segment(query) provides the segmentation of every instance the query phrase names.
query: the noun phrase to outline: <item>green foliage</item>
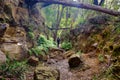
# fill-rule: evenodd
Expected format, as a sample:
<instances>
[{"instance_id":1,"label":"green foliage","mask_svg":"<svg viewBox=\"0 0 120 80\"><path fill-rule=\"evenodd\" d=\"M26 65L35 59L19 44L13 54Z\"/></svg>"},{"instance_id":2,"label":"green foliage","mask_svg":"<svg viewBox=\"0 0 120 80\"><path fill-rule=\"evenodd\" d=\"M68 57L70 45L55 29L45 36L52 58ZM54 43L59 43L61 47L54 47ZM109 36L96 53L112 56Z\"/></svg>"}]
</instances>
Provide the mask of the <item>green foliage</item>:
<instances>
[{"instance_id":1,"label":"green foliage","mask_svg":"<svg viewBox=\"0 0 120 80\"><path fill-rule=\"evenodd\" d=\"M48 40L47 39L44 35L40 35L40 38L39 36L37 43L39 44L37 45L43 47L47 48L52 47L56 47L56 45L55 45L53 40L52 39Z\"/></svg>"},{"instance_id":2,"label":"green foliage","mask_svg":"<svg viewBox=\"0 0 120 80\"><path fill-rule=\"evenodd\" d=\"M32 39L36 38L35 37L35 36L33 32L28 32L28 37Z\"/></svg>"},{"instance_id":3,"label":"green foliage","mask_svg":"<svg viewBox=\"0 0 120 80\"><path fill-rule=\"evenodd\" d=\"M98 80L97 76L95 76L91 79L94 80Z\"/></svg>"},{"instance_id":4,"label":"green foliage","mask_svg":"<svg viewBox=\"0 0 120 80\"><path fill-rule=\"evenodd\" d=\"M116 32L119 34L120 34L120 26L116 28Z\"/></svg>"},{"instance_id":5,"label":"green foliage","mask_svg":"<svg viewBox=\"0 0 120 80\"><path fill-rule=\"evenodd\" d=\"M82 24L86 23L85 22L85 19L83 17L79 16L78 17L75 22L74 25L75 26Z\"/></svg>"},{"instance_id":6,"label":"green foliage","mask_svg":"<svg viewBox=\"0 0 120 80\"><path fill-rule=\"evenodd\" d=\"M66 50L68 50L72 49L72 44L69 42L63 42L61 45L62 48Z\"/></svg>"},{"instance_id":7,"label":"green foliage","mask_svg":"<svg viewBox=\"0 0 120 80\"><path fill-rule=\"evenodd\" d=\"M104 61L104 57L103 54L99 54L98 57L99 61L102 62Z\"/></svg>"},{"instance_id":8,"label":"green foliage","mask_svg":"<svg viewBox=\"0 0 120 80\"><path fill-rule=\"evenodd\" d=\"M112 8L113 6L114 10L119 10L119 5L120 7L119 0L114 0L112 3Z\"/></svg>"},{"instance_id":9,"label":"green foliage","mask_svg":"<svg viewBox=\"0 0 120 80\"><path fill-rule=\"evenodd\" d=\"M34 25L30 23L28 26L29 31L32 32L33 32Z\"/></svg>"},{"instance_id":10,"label":"green foliage","mask_svg":"<svg viewBox=\"0 0 120 80\"><path fill-rule=\"evenodd\" d=\"M63 42L65 41L69 41L70 35L70 31L68 30L64 30L66 31L62 31L60 37Z\"/></svg>"},{"instance_id":11,"label":"green foliage","mask_svg":"<svg viewBox=\"0 0 120 80\"><path fill-rule=\"evenodd\" d=\"M20 80L23 80L25 78L24 75L24 74L27 69L26 61L21 62L17 61L16 60L12 61L9 59L7 59L6 63L2 64L0 67L0 75L4 76L2 77L4 78L11 77L12 78L16 78ZM3 80L4 80L4 79L3 78Z\"/></svg>"},{"instance_id":12,"label":"green foliage","mask_svg":"<svg viewBox=\"0 0 120 80\"><path fill-rule=\"evenodd\" d=\"M116 23L114 24L115 28L114 30L115 30L117 34L120 34L120 23Z\"/></svg>"},{"instance_id":13,"label":"green foliage","mask_svg":"<svg viewBox=\"0 0 120 80\"><path fill-rule=\"evenodd\" d=\"M46 8L42 9L42 14L45 18L46 22L48 26L52 26L52 23L53 25L56 19L57 11L57 5L51 5L48 7L44 7Z\"/></svg>"},{"instance_id":14,"label":"green foliage","mask_svg":"<svg viewBox=\"0 0 120 80\"><path fill-rule=\"evenodd\" d=\"M120 78L120 65L119 60L120 58L117 58L114 63L113 63L106 69L102 71L99 75L95 75L92 80L119 80Z\"/></svg>"},{"instance_id":15,"label":"green foliage","mask_svg":"<svg viewBox=\"0 0 120 80\"><path fill-rule=\"evenodd\" d=\"M56 47L56 45L55 45L53 40L51 39L52 40L47 40L45 36L44 35L40 35L40 36L37 41L38 44L39 45L29 50L29 54L32 55L33 54L37 56L42 55L43 57L46 53L47 54L48 51L50 47Z\"/></svg>"},{"instance_id":16,"label":"green foliage","mask_svg":"<svg viewBox=\"0 0 120 80\"><path fill-rule=\"evenodd\" d=\"M59 27L54 25L59 24L59 21L58 21L60 18L60 23L59 28L72 28L70 29L77 27L79 26L77 25L84 23L85 21L85 17L83 16L87 16L84 14L86 13L83 9L82 11L77 8L68 7L66 6L64 7L62 15L61 16L62 7L64 6L60 5L51 5L48 7L43 8L41 12L42 12L42 16L44 16L46 23L47 26L51 28ZM60 36L62 32L65 33L67 32L65 31L61 29L62 30L58 30L57 33L57 35ZM54 33L54 31L50 32L53 33Z\"/></svg>"},{"instance_id":17,"label":"green foliage","mask_svg":"<svg viewBox=\"0 0 120 80\"><path fill-rule=\"evenodd\" d=\"M29 51L29 54L32 55L34 54L36 56L42 55L42 56L46 55L44 54L47 53L47 50L45 48L38 46L33 48L32 47ZM44 53L44 52L45 52L46 53Z\"/></svg>"},{"instance_id":18,"label":"green foliage","mask_svg":"<svg viewBox=\"0 0 120 80\"><path fill-rule=\"evenodd\" d=\"M120 57L115 57L115 60L113 57L113 61L115 61L109 66L110 67L106 69L105 73L104 73L106 78L108 79L106 80L119 80L120 78Z\"/></svg>"}]
</instances>

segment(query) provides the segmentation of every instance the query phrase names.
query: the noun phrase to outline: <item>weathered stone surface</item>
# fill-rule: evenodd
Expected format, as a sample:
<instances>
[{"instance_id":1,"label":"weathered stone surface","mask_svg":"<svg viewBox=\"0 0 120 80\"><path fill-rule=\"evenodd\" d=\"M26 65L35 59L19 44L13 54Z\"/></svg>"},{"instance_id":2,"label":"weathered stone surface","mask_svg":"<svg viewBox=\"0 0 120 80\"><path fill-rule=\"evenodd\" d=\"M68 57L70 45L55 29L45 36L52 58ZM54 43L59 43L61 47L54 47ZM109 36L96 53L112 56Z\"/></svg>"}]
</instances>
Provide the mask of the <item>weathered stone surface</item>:
<instances>
[{"instance_id":1,"label":"weathered stone surface","mask_svg":"<svg viewBox=\"0 0 120 80\"><path fill-rule=\"evenodd\" d=\"M71 50L68 51L64 53L64 58L68 58L74 54L75 54L75 51Z\"/></svg>"},{"instance_id":2,"label":"weathered stone surface","mask_svg":"<svg viewBox=\"0 0 120 80\"><path fill-rule=\"evenodd\" d=\"M37 40L38 36L43 30L37 28L40 28L38 27L39 25L41 29L42 27L43 29L45 25L42 23L44 23L44 19L41 15L39 11L37 10L37 6L35 6L29 10L31 10L31 16L29 16L30 11L28 10L27 6L24 1L25 0L1 0L0 3L0 50L5 53L5 54L10 56L11 59L21 60L23 58L27 56L27 54L26 54L28 50L28 48L34 47L32 46L34 45L35 47L36 38ZM27 32L29 32L31 27L33 28L33 32L35 36L34 40L29 40L31 39L27 37Z\"/></svg>"},{"instance_id":3,"label":"weathered stone surface","mask_svg":"<svg viewBox=\"0 0 120 80\"><path fill-rule=\"evenodd\" d=\"M0 64L5 62L6 61L6 57L4 53L0 50Z\"/></svg>"},{"instance_id":4,"label":"weathered stone surface","mask_svg":"<svg viewBox=\"0 0 120 80\"><path fill-rule=\"evenodd\" d=\"M34 80L61 80L59 78L60 76L59 71L51 68L49 67L42 67L38 66L35 71L34 74Z\"/></svg>"},{"instance_id":5,"label":"weathered stone surface","mask_svg":"<svg viewBox=\"0 0 120 80\"><path fill-rule=\"evenodd\" d=\"M63 55L64 51L63 49L55 48L49 48L49 55L48 60L50 58L60 60L61 60L65 57L63 56L64 54Z\"/></svg>"},{"instance_id":6,"label":"weathered stone surface","mask_svg":"<svg viewBox=\"0 0 120 80\"><path fill-rule=\"evenodd\" d=\"M28 10L27 5L24 0L1 0L0 5L0 23L4 23L4 22L8 23L8 24L16 29L16 26L21 27L23 27L27 33L29 31L29 27L32 26L34 30L33 31L35 35L35 38L37 38L38 34L39 36L40 30L42 31L44 30L39 29L38 28L39 25L41 28L44 28L45 25L42 23L44 23L44 19L41 15L38 9L37 10L37 6L35 6L29 10L32 10L30 11ZM30 40L30 38L27 42L30 44L31 43ZM29 12L31 15L32 16L29 16ZM31 47L34 45L32 44L30 47Z\"/></svg>"},{"instance_id":7,"label":"weathered stone surface","mask_svg":"<svg viewBox=\"0 0 120 80\"><path fill-rule=\"evenodd\" d=\"M27 53L26 35L26 33L23 28L15 27L17 28L13 27L8 27L3 37L2 38L3 42L0 46L1 48L0 49L7 55L12 59L20 60L21 59L27 56L26 52Z\"/></svg>"},{"instance_id":8,"label":"weathered stone surface","mask_svg":"<svg viewBox=\"0 0 120 80\"><path fill-rule=\"evenodd\" d=\"M4 34L6 30L9 25L6 23L2 24L0 24L0 36L1 38Z\"/></svg>"},{"instance_id":9,"label":"weathered stone surface","mask_svg":"<svg viewBox=\"0 0 120 80\"><path fill-rule=\"evenodd\" d=\"M39 63L39 59L37 57L33 56L31 56L28 61L28 64L32 66L37 66Z\"/></svg>"}]
</instances>

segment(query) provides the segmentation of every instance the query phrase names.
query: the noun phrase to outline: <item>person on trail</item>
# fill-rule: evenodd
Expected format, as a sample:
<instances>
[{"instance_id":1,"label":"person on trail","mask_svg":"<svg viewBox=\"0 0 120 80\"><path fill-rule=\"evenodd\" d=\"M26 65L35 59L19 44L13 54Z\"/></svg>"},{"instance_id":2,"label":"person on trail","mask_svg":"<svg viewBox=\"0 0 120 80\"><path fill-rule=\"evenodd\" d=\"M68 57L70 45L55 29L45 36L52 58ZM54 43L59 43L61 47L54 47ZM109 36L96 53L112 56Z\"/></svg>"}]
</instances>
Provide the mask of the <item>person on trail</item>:
<instances>
[{"instance_id":1,"label":"person on trail","mask_svg":"<svg viewBox=\"0 0 120 80\"><path fill-rule=\"evenodd\" d=\"M57 46L59 49L60 42L60 38L58 36L57 41Z\"/></svg>"}]
</instances>

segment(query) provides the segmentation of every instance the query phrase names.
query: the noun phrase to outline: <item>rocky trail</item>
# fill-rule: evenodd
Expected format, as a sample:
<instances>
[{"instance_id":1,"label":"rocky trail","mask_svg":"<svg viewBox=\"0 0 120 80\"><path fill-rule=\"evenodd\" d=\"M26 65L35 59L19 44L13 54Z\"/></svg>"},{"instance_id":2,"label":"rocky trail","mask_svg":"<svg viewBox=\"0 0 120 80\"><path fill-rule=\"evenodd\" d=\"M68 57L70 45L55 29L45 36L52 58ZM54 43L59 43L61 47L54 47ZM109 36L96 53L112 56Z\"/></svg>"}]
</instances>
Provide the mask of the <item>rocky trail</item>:
<instances>
[{"instance_id":1,"label":"rocky trail","mask_svg":"<svg viewBox=\"0 0 120 80\"><path fill-rule=\"evenodd\" d=\"M29 69L26 74L26 79L24 80L95 80L93 79L96 75L97 77L100 73L102 71L106 69L107 69L108 63L106 62L100 62L97 55L96 56L96 52L90 52L85 54L85 53L80 55L80 59L81 59L83 63L78 66L79 67L70 68L69 64L68 62L71 55L74 55L72 50L68 51L64 51L59 49L52 49L49 54L49 59L48 57L47 61L41 62L39 62L39 65L35 67L30 66ZM37 77L38 75L39 79L35 79L35 72L37 68L38 73L37 71ZM49 78L51 77L54 78L54 79ZM5 79L7 80L11 80L11 79ZM57 79L54 77L58 77ZM17 79L13 79L12 80L16 80ZM56 72L57 70L58 72L58 73Z\"/></svg>"},{"instance_id":2,"label":"rocky trail","mask_svg":"<svg viewBox=\"0 0 120 80\"><path fill-rule=\"evenodd\" d=\"M105 63L100 63L100 61L99 61L97 56L95 56L95 52L87 53L88 54L83 54L81 55L81 59L83 62L83 64L78 66L79 67L73 68L69 68L68 59L70 57L66 58L65 59L66 52L62 52L58 50L59 51L53 51L50 53L50 57L45 64L47 65L45 66L49 66L51 67L59 70L60 74L60 80L92 80L93 77L101 72L101 70L105 69L107 64ZM69 53L67 52L68 55L71 51L70 50Z\"/></svg>"}]
</instances>

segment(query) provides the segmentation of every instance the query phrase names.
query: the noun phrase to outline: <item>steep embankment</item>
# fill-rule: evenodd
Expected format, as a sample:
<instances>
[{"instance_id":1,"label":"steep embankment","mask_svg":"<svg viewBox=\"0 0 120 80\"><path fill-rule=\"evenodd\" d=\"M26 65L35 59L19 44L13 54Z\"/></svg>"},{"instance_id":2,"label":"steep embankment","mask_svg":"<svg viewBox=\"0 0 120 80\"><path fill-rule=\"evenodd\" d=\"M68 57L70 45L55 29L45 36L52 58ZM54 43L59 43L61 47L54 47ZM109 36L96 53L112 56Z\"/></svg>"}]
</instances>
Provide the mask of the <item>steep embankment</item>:
<instances>
[{"instance_id":1,"label":"steep embankment","mask_svg":"<svg viewBox=\"0 0 120 80\"><path fill-rule=\"evenodd\" d=\"M39 29L44 27L44 20L40 13L37 9L35 5L30 11L27 9L27 5L25 4L24 0L0 0L0 62L4 62L6 59L6 55L10 57L12 59L21 60L19 59L23 58L27 56L26 52L27 53L28 48L34 45L36 43L32 41L29 36L32 36L27 32L31 32L32 31L34 35L34 40L35 40L39 34L40 33Z\"/></svg>"},{"instance_id":2,"label":"steep embankment","mask_svg":"<svg viewBox=\"0 0 120 80\"><path fill-rule=\"evenodd\" d=\"M82 51L82 52L87 54L91 56L89 57L97 57L100 62L107 62L107 66L108 68L104 71L103 69L102 73L97 77L99 78L94 77L98 80L98 78L101 80L104 78L105 80L109 79L110 80L118 80L120 79L119 77L120 73L118 72L120 68L120 37L120 27L119 18L117 18L109 16L98 16L90 19L83 25L78 28L71 30L70 35L71 36L70 39L74 47L74 50L77 52ZM91 62L88 63L92 64Z\"/></svg>"}]
</instances>

